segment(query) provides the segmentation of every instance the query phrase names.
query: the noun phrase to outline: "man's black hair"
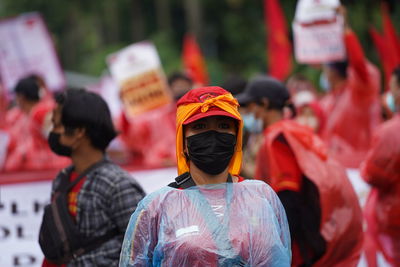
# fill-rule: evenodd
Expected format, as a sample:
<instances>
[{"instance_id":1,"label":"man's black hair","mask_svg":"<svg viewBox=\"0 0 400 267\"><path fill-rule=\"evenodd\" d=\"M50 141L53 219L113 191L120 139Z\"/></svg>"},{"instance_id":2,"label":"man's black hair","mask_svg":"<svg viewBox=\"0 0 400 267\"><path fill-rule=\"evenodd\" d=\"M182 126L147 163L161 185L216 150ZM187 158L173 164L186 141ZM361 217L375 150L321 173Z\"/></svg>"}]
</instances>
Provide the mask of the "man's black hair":
<instances>
[{"instance_id":1,"label":"man's black hair","mask_svg":"<svg viewBox=\"0 0 400 267\"><path fill-rule=\"evenodd\" d=\"M86 130L86 134L94 147L104 151L112 140L116 137L117 133L115 129L111 118L111 114L107 104L100 96L92 92L89 92L83 89L70 89L55 96L56 101L61 107L61 123L66 129L66 134L71 134L75 128L83 128Z\"/></svg>"},{"instance_id":2,"label":"man's black hair","mask_svg":"<svg viewBox=\"0 0 400 267\"><path fill-rule=\"evenodd\" d=\"M335 61L337 62L332 62L327 64L330 68L336 71L339 75L341 77L345 79L347 78L347 72L348 62L346 61Z\"/></svg>"},{"instance_id":3,"label":"man's black hair","mask_svg":"<svg viewBox=\"0 0 400 267\"><path fill-rule=\"evenodd\" d=\"M399 65L393 70L392 75L394 75L396 78L397 83L400 87L400 65Z\"/></svg>"},{"instance_id":4,"label":"man's black hair","mask_svg":"<svg viewBox=\"0 0 400 267\"><path fill-rule=\"evenodd\" d=\"M36 102L40 100L39 92L40 88L38 82L32 75L27 77L20 79L14 89L14 92L18 95L22 95L26 99L30 101Z\"/></svg>"},{"instance_id":5,"label":"man's black hair","mask_svg":"<svg viewBox=\"0 0 400 267\"><path fill-rule=\"evenodd\" d=\"M173 72L168 78L168 84L171 85L177 80L184 80L191 84L193 84L193 80L191 78L184 74L180 72Z\"/></svg>"}]
</instances>

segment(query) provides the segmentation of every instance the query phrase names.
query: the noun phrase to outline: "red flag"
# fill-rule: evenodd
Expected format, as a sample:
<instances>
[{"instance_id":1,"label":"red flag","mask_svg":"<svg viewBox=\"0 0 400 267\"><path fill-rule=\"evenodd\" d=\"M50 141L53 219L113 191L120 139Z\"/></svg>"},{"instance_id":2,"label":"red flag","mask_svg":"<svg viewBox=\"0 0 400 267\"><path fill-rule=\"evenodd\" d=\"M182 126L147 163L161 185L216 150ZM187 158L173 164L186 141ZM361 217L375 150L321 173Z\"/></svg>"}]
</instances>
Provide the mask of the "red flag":
<instances>
[{"instance_id":1,"label":"red flag","mask_svg":"<svg viewBox=\"0 0 400 267\"><path fill-rule=\"evenodd\" d=\"M290 72L292 67L292 61L291 57L292 53L292 49L291 44L288 38L288 32L285 18L278 0L264 0L264 7L265 21L267 32L267 56L269 60L269 74L274 77L280 80L284 80Z\"/></svg>"},{"instance_id":2,"label":"red flag","mask_svg":"<svg viewBox=\"0 0 400 267\"><path fill-rule=\"evenodd\" d=\"M209 79L204 59L200 49L193 35L187 33L184 38L182 59L185 70L194 82L200 85L209 85Z\"/></svg>"},{"instance_id":3,"label":"red flag","mask_svg":"<svg viewBox=\"0 0 400 267\"><path fill-rule=\"evenodd\" d=\"M382 4L381 9L383 21L383 35L381 35L374 29L376 28L371 27L370 32L371 37L378 52L384 71L386 88L385 90L388 90L388 84L392 73L395 67L400 64L400 42L396 35L395 29L390 18L386 5Z\"/></svg>"},{"instance_id":4,"label":"red flag","mask_svg":"<svg viewBox=\"0 0 400 267\"><path fill-rule=\"evenodd\" d=\"M394 26L391 20L387 5L386 4L382 4L381 9L383 20L383 30L385 38L388 44L388 48L389 48L392 54L392 57L396 60L398 65L400 62L400 42L396 35L396 31Z\"/></svg>"},{"instance_id":5,"label":"red flag","mask_svg":"<svg viewBox=\"0 0 400 267\"><path fill-rule=\"evenodd\" d=\"M370 29L370 33L372 40L380 58L381 63L383 68L385 80L385 85L386 91L388 88L388 82L390 78L393 68L393 57L390 52L390 51L387 47L387 45L385 37L381 35L377 32L375 28L371 27Z\"/></svg>"}]
</instances>

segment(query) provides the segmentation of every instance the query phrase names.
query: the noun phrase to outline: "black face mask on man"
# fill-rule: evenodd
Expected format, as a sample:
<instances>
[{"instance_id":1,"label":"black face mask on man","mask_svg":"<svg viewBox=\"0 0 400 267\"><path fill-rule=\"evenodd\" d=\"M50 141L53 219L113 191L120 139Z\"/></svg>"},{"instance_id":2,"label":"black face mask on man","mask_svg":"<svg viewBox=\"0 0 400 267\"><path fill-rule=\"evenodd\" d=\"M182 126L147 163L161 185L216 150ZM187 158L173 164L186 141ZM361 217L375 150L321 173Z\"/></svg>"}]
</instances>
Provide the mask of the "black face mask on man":
<instances>
[{"instance_id":1,"label":"black face mask on man","mask_svg":"<svg viewBox=\"0 0 400 267\"><path fill-rule=\"evenodd\" d=\"M49 136L48 137L48 143L50 147L51 150L56 154L62 156L70 157L72 153L72 148L68 146L62 145L60 142L60 138L61 134L50 132Z\"/></svg>"},{"instance_id":2,"label":"black face mask on man","mask_svg":"<svg viewBox=\"0 0 400 267\"><path fill-rule=\"evenodd\" d=\"M222 173L228 166L233 155L235 150L236 140L236 136L232 134L226 133L221 133L217 131L212 130L191 136L187 138L187 145L189 154L189 158L198 168L204 172L212 175L216 175Z\"/></svg>"}]
</instances>

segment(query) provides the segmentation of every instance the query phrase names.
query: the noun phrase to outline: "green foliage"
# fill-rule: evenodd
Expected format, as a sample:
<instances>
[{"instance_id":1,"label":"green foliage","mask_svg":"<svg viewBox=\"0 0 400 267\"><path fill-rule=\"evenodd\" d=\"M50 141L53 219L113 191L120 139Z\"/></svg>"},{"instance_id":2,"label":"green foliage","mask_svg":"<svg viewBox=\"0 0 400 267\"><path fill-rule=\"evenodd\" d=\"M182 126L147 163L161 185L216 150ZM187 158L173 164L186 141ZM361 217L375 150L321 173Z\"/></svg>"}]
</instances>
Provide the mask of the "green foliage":
<instances>
[{"instance_id":1,"label":"green foliage","mask_svg":"<svg viewBox=\"0 0 400 267\"><path fill-rule=\"evenodd\" d=\"M181 60L181 51L183 35L188 31L187 20L188 13L183 4L183 0L163 0L168 2L171 19L170 30L161 29L156 10L157 0L100 0L96 1L62 0L1 0L0 5L0 17L6 17L13 16L24 12L37 11L43 15L53 36L63 67L67 69L99 76L106 68L105 60L106 56L132 43L143 40L150 40L154 42L159 52L162 64L167 74L182 69ZM201 34L198 41L204 53L212 82L216 84L220 83L231 73L238 73L245 77L250 77L256 73L266 73L267 66L263 1L233 0L198 0L202 17L201 23ZM368 28L374 24L379 30L381 26L381 19L379 7L379 1L373 0L358 1L352 0L345 0L351 25L358 36L368 58L375 63L379 63L378 58L368 33ZM281 4L288 22L289 35L291 36L291 23L295 11L296 1L290 0L280 0ZM301 72L317 83L320 70L294 63L293 72ZM400 7L392 12L392 18L397 28L400 28Z\"/></svg>"}]
</instances>

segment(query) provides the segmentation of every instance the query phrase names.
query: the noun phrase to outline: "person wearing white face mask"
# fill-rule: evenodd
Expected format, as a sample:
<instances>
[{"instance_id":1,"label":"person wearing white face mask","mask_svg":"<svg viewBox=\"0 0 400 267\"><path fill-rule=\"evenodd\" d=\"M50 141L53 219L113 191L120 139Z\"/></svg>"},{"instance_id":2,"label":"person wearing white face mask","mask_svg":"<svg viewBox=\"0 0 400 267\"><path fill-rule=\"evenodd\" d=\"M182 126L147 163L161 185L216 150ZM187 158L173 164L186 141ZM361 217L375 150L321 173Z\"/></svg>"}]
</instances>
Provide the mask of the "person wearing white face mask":
<instances>
[{"instance_id":1,"label":"person wearing white face mask","mask_svg":"<svg viewBox=\"0 0 400 267\"><path fill-rule=\"evenodd\" d=\"M240 107L239 109L242 116L244 128L244 139L243 154L246 161L242 166L241 175L246 178L250 177L254 177L256 165L256 159L259 148L263 139L263 134L262 136L263 128L263 121L260 119L255 117L255 115L253 112L249 112L246 107Z\"/></svg>"},{"instance_id":2,"label":"person wearing white face mask","mask_svg":"<svg viewBox=\"0 0 400 267\"><path fill-rule=\"evenodd\" d=\"M293 244L292 249L292 266L355 266L360 256L362 245L362 216L357 197L346 175L344 168L327 155L325 146L321 139L308 127L300 125L296 121L285 119L285 108L294 108L290 104L288 91L282 83L270 76L260 76L251 80L243 93L236 96L239 103L246 106L257 118L263 120L263 141L257 156L255 178L267 182L277 193L285 209L288 219Z\"/></svg>"}]
</instances>

